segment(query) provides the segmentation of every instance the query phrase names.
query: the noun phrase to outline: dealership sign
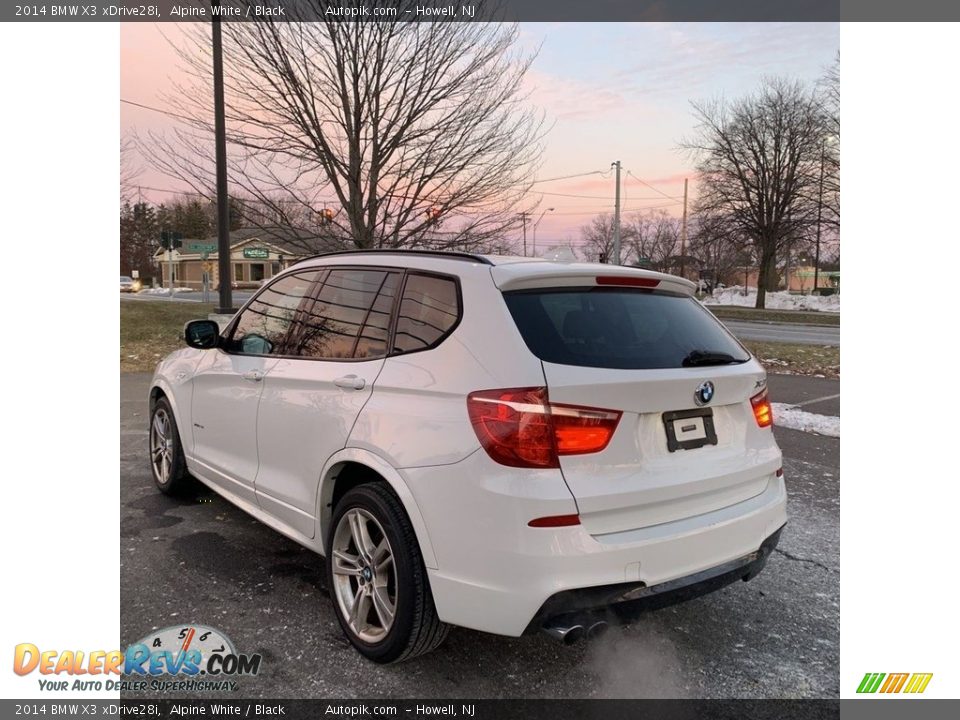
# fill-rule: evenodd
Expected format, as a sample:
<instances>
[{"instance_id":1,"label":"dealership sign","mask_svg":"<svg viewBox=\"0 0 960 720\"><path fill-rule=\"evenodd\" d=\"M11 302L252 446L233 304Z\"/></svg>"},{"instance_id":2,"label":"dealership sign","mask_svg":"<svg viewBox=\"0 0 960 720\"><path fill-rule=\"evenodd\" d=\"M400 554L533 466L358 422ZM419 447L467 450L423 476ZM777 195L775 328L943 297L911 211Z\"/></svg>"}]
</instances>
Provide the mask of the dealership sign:
<instances>
[{"instance_id":1,"label":"dealership sign","mask_svg":"<svg viewBox=\"0 0 960 720\"><path fill-rule=\"evenodd\" d=\"M244 248L243 255L246 258L265 259L269 257L269 251L264 248L252 247L254 248Z\"/></svg>"}]
</instances>

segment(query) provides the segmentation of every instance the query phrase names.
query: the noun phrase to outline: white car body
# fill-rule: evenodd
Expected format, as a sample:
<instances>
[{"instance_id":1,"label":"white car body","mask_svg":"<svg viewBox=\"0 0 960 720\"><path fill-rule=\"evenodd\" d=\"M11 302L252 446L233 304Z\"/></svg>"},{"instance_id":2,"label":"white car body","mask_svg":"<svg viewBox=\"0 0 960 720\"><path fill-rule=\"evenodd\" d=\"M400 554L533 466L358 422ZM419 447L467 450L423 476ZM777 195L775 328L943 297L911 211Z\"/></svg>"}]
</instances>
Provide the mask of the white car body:
<instances>
[{"instance_id":1,"label":"white car body","mask_svg":"<svg viewBox=\"0 0 960 720\"><path fill-rule=\"evenodd\" d=\"M786 524L786 496L781 456L770 427L759 427L750 400L766 389L766 372L754 358L734 364L636 370L586 367L542 361L532 352L504 300L504 291L592 287L608 278L615 288L622 279L656 285L656 293L691 296L694 283L654 272L606 265L548 262L524 258L476 257L394 252L332 255L301 262L278 277L311 268L356 267L418 271L454 277L459 286L461 316L451 333L432 349L371 359L324 360L233 354L222 349L181 349L160 362L152 384L151 401L165 394L173 409L189 473L257 519L323 556L338 482L361 469L387 483L401 503L414 529L440 621L513 637L548 620L549 603L565 591L623 587L618 599L644 595L645 589L685 585L732 568L745 568L766 553L760 547ZM521 468L501 464L485 451L468 413L467 396L486 389L546 387L551 403L613 410L621 414L607 446L597 452L560 456L559 467ZM694 392L708 380L716 392L709 400L717 443L669 452L663 413L695 409ZM575 516L575 524L534 528L531 520Z\"/></svg>"}]
</instances>

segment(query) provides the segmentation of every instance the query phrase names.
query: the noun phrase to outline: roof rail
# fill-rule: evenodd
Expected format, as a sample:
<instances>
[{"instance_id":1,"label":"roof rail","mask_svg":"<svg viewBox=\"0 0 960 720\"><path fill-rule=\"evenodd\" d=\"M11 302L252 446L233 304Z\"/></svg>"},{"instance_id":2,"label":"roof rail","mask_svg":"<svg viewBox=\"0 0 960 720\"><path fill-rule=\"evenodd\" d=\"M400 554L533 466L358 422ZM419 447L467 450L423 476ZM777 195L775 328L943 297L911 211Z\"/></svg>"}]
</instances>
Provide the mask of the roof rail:
<instances>
[{"instance_id":1,"label":"roof rail","mask_svg":"<svg viewBox=\"0 0 960 720\"><path fill-rule=\"evenodd\" d=\"M373 255L377 254L398 255L410 254L415 255L436 257L473 262L489 265L495 264L487 258L477 254L459 251L430 250L426 249L401 249L375 248L373 249L357 249L325 252L300 259L296 264L315 259L348 255Z\"/></svg>"}]
</instances>

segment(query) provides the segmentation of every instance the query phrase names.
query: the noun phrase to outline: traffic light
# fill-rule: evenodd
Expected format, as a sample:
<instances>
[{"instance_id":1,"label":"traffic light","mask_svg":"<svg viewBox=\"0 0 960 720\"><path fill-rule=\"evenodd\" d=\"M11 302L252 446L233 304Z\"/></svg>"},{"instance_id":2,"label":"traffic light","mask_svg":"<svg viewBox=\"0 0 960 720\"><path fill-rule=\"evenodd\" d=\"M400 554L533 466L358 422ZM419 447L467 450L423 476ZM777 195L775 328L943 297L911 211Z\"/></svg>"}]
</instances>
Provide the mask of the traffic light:
<instances>
[{"instance_id":1,"label":"traffic light","mask_svg":"<svg viewBox=\"0 0 960 720\"><path fill-rule=\"evenodd\" d=\"M161 247L166 250L178 249L178 248L182 247L182 233L171 231L161 231Z\"/></svg>"},{"instance_id":2,"label":"traffic light","mask_svg":"<svg viewBox=\"0 0 960 720\"><path fill-rule=\"evenodd\" d=\"M335 216L335 211L331 208L324 208L320 214L322 224L330 224L333 220Z\"/></svg>"},{"instance_id":3,"label":"traffic light","mask_svg":"<svg viewBox=\"0 0 960 720\"><path fill-rule=\"evenodd\" d=\"M428 222L437 222L442 212L440 208L434 206L427 209L424 213L426 217Z\"/></svg>"}]
</instances>

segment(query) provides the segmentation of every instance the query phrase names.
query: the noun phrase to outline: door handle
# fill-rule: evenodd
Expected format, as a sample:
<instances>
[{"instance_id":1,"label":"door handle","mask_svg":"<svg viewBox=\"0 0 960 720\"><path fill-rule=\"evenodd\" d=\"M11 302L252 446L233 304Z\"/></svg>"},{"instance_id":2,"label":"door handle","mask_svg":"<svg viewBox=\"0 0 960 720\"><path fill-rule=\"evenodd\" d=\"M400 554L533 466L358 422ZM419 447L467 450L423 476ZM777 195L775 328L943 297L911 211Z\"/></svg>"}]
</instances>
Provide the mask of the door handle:
<instances>
[{"instance_id":1,"label":"door handle","mask_svg":"<svg viewBox=\"0 0 960 720\"><path fill-rule=\"evenodd\" d=\"M243 374L242 377L246 380L257 382L261 381L264 377L264 373L259 370L253 370Z\"/></svg>"},{"instance_id":2,"label":"door handle","mask_svg":"<svg viewBox=\"0 0 960 720\"><path fill-rule=\"evenodd\" d=\"M345 389L360 390L365 387L365 379L356 375L349 375L337 378L333 381L336 386Z\"/></svg>"}]
</instances>

